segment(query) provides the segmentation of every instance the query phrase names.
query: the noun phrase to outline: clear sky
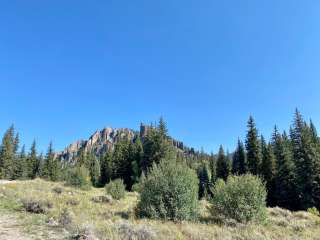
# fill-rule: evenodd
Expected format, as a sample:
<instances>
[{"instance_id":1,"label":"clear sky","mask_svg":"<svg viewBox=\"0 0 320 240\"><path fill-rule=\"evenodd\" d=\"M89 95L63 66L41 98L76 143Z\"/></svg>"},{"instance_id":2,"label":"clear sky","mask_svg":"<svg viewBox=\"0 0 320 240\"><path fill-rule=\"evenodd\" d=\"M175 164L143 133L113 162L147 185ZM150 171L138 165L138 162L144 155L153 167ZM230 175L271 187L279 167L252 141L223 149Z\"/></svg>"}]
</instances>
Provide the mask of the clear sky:
<instances>
[{"instance_id":1,"label":"clear sky","mask_svg":"<svg viewBox=\"0 0 320 240\"><path fill-rule=\"evenodd\" d=\"M252 113L259 129L268 138L275 123L282 129L287 128L292 119L293 111L297 106L306 118L311 117L318 128L320 121L320 1L266 0L259 1L169 0L154 1L92 0L88 1L78 0L1 0L0 8L0 135L13 123L20 132L22 141L29 147L33 138L37 140L40 149L45 151L51 139L56 150L60 150L78 138L87 138L96 130L106 126L138 128L140 123L155 121L162 115L166 119L171 135L196 148L203 146L206 151L216 151L220 143L232 151L238 137L244 138L248 116Z\"/></svg>"}]
</instances>

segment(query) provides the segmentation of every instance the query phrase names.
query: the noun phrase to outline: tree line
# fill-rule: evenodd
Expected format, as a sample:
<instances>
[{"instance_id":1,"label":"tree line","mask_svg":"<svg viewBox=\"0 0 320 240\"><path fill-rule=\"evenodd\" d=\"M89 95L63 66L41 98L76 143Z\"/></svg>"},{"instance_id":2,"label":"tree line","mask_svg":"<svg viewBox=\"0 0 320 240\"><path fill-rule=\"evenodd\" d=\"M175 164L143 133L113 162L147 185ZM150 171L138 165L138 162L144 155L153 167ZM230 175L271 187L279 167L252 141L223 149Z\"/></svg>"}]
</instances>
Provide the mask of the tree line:
<instances>
[{"instance_id":1,"label":"tree line","mask_svg":"<svg viewBox=\"0 0 320 240\"><path fill-rule=\"evenodd\" d=\"M150 168L165 158L170 159L174 156L177 160L183 162L197 173L199 181L199 198L212 198L212 190L218 178L225 180L231 175L241 175L249 173L259 176L264 181L267 191L267 205L272 206L278 206L293 210L304 209L315 207L320 208L320 141L315 127L312 121L306 122L298 110L296 110L293 121L288 132L280 132L276 126L269 141L259 133L254 120L251 116L248 121L246 137L245 141L238 140L236 150L232 153L225 152L221 145L218 153L209 155L203 151L197 152L193 149L183 152L174 148L168 133L165 121L161 118L157 124L149 129L143 140L138 134L133 140L125 137L115 144L113 149L98 157L92 152L81 149L74 164L63 162L56 157L51 142L45 156L37 153L35 141L27 154L23 145L19 153L19 135L12 126L5 132L0 149L0 178L13 179L32 179L36 177L41 177L53 181L64 180L68 175L68 170L72 168L87 168L92 184L97 187L103 186L112 180L122 178L127 190L131 190L135 184L137 184L147 175Z\"/></svg>"}]
</instances>

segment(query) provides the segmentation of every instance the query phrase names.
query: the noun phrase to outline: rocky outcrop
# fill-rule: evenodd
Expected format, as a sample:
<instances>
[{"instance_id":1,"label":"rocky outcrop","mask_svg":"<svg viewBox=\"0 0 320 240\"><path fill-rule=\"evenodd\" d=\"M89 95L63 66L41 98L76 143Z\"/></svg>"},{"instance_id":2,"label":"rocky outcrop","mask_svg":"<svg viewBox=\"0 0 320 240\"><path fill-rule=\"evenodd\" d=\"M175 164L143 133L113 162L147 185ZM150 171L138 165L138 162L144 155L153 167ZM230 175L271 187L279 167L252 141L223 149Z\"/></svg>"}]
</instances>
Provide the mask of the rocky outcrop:
<instances>
[{"instance_id":1,"label":"rocky outcrop","mask_svg":"<svg viewBox=\"0 0 320 240\"><path fill-rule=\"evenodd\" d=\"M118 129L114 128L108 127L96 132L87 140L80 140L73 143L68 146L65 150L58 154L61 159L65 161L71 162L76 159L82 149L85 152L93 152L97 157L104 153L113 149L114 145L121 139L127 139L131 141L134 140L137 135L136 131L126 128L120 128Z\"/></svg>"},{"instance_id":2,"label":"rocky outcrop","mask_svg":"<svg viewBox=\"0 0 320 240\"><path fill-rule=\"evenodd\" d=\"M125 128L113 128L109 127L105 128L100 131L96 131L88 140L80 140L75 142L71 144L63 151L57 154L57 155L61 160L69 162L73 162L79 155L82 150L85 152L92 152L98 157L108 151L112 151L116 143L122 139L128 139L129 141L133 141L139 136L143 141L148 132L151 127L147 125L141 124L140 131L135 131L131 129ZM182 142L174 139L170 138L173 146L179 150L183 152L187 150Z\"/></svg>"}]
</instances>

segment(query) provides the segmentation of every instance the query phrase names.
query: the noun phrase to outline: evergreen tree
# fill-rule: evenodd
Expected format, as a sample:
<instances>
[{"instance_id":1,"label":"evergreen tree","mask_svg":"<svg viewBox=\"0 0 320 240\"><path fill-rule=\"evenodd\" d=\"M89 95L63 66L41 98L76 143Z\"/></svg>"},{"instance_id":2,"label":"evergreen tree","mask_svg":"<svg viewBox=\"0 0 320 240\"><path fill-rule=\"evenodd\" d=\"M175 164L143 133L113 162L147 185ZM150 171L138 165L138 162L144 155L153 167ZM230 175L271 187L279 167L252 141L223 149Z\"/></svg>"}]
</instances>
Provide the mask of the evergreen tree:
<instances>
[{"instance_id":1,"label":"evergreen tree","mask_svg":"<svg viewBox=\"0 0 320 240\"><path fill-rule=\"evenodd\" d=\"M275 204L275 157L273 151L272 145L270 144L266 144L266 142L262 135L261 138L262 161L260 173L266 184L267 194L267 202L269 206L274 206Z\"/></svg>"},{"instance_id":2,"label":"evergreen tree","mask_svg":"<svg viewBox=\"0 0 320 240\"><path fill-rule=\"evenodd\" d=\"M16 148L15 140L14 135L14 126L12 125L5 133L2 142L0 156L0 177L9 179L13 179L12 178L14 174L14 164Z\"/></svg>"},{"instance_id":3,"label":"evergreen tree","mask_svg":"<svg viewBox=\"0 0 320 240\"><path fill-rule=\"evenodd\" d=\"M85 151L84 145L83 147L81 147L79 152L77 160L77 164L80 166L84 166L88 169L90 164L88 162L87 156L88 156L86 152Z\"/></svg>"},{"instance_id":4,"label":"evergreen tree","mask_svg":"<svg viewBox=\"0 0 320 240\"><path fill-rule=\"evenodd\" d=\"M311 119L310 121L310 131L312 132L310 132L312 140L314 144L319 144L319 139L317 131L315 126L312 121Z\"/></svg>"},{"instance_id":5,"label":"evergreen tree","mask_svg":"<svg viewBox=\"0 0 320 240\"><path fill-rule=\"evenodd\" d=\"M23 179L27 177L26 173L25 175L26 169L26 158L25 149L25 145L23 145L19 154L16 158L16 162L14 170L14 175L13 179Z\"/></svg>"},{"instance_id":6,"label":"evergreen tree","mask_svg":"<svg viewBox=\"0 0 320 240\"><path fill-rule=\"evenodd\" d=\"M108 183L110 182L112 175L112 154L109 150L103 157L102 155L100 162L101 162L100 171L100 185L103 186Z\"/></svg>"},{"instance_id":7,"label":"evergreen tree","mask_svg":"<svg viewBox=\"0 0 320 240\"><path fill-rule=\"evenodd\" d=\"M89 172L92 185L96 187L99 186L100 174L100 164L98 160L94 155L93 153L89 153L87 156L87 157L89 164Z\"/></svg>"},{"instance_id":8,"label":"evergreen tree","mask_svg":"<svg viewBox=\"0 0 320 240\"><path fill-rule=\"evenodd\" d=\"M18 168L22 167L20 165L19 159L20 160L17 152L18 152L20 140L19 138L19 134L17 132L16 134L13 142L14 150L14 157L12 163L12 168L11 179L19 179L17 178L21 177L20 169Z\"/></svg>"},{"instance_id":9,"label":"evergreen tree","mask_svg":"<svg viewBox=\"0 0 320 240\"><path fill-rule=\"evenodd\" d=\"M276 160L276 164L275 187L275 195L276 205L293 210L297 208L297 200L296 202L297 197L295 185L295 168L290 149L290 145L288 144L288 140L283 138L279 133L276 127L275 128L272 139L272 144Z\"/></svg>"},{"instance_id":10,"label":"evergreen tree","mask_svg":"<svg viewBox=\"0 0 320 240\"><path fill-rule=\"evenodd\" d=\"M164 117L160 117L158 127L159 133L163 138L167 138L168 136L168 132L167 125L164 119L162 118Z\"/></svg>"},{"instance_id":11,"label":"evergreen tree","mask_svg":"<svg viewBox=\"0 0 320 240\"><path fill-rule=\"evenodd\" d=\"M256 128L254 120L252 116L251 115L248 121L248 128L246 140L247 159L247 163L248 171L253 174L258 175L259 173L260 166L261 162L261 158L260 143L258 137L258 132Z\"/></svg>"},{"instance_id":12,"label":"evergreen tree","mask_svg":"<svg viewBox=\"0 0 320 240\"><path fill-rule=\"evenodd\" d=\"M123 139L115 144L115 146L112 157L113 161L113 168L112 179L116 179L119 178L123 179L124 182L127 188L128 188L131 182L131 163L129 160L129 147L130 143L127 139Z\"/></svg>"},{"instance_id":13,"label":"evergreen tree","mask_svg":"<svg viewBox=\"0 0 320 240\"><path fill-rule=\"evenodd\" d=\"M140 137L137 137L134 142L130 144L129 149L129 161L131 164L131 169L130 173L129 173L131 177L131 181L129 182L128 183L128 188L131 190L132 185L139 182L140 177L141 173L141 168L139 167L141 164L143 156L143 148L142 143Z\"/></svg>"},{"instance_id":14,"label":"evergreen tree","mask_svg":"<svg viewBox=\"0 0 320 240\"><path fill-rule=\"evenodd\" d=\"M57 181L59 176L59 163L57 158L55 157L54 152L52 145L52 142L50 142L46 156L45 160L44 169L44 177L52 181Z\"/></svg>"},{"instance_id":15,"label":"evergreen tree","mask_svg":"<svg viewBox=\"0 0 320 240\"><path fill-rule=\"evenodd\" d=\"M34 140L31 147L29 157L28 155L27 162L27 172L28 172L27 176L32 179L34 179L38 173L39 171L39 164L37 156L36 148L36 144L35 140Z\"/></svg>"},{"instance_id":16,"label":"evergreen tree","mask_svg":"<svg viewBox=\"0 0 320 240\"><path fill-rule=\"evenodd\" d=\"M246 172L246 158L244 146L242 142L238 138L238 142L236 150L233 156L232 167L232 173L235 174L239 175L247 173Z\"/></svg>"},{"instance_id":17,"label":"evergreen tree","mask_svg":"<svg viewBox=\"0 0 320 240\"><path fill-rule=\"evenodd\" d=\"M210 183L211 187L214 186L215 183L217 179L217 174L216 170L217 170L215 157L213 156L215 155L211 154L209 162L210 174Z\"/></svg>"},{"instance_id":18,"label":"evergreen tree","mask_svg":"<svg viewBox=\"0 0 320 240\"><path fill-rule=\"evenodd\" d=\"M172 145L169 141L167 134L166 126L163 120L161 118L158 126L160 127L154 128L150 128L147 133L147 134L144 139L143 146L143 151L144 153L143 158L141 163L141 167L143 171L147 171L152 165L154 163L158 164L162 158L172 159L174 153L173 152Z\"/></svg>"},{"instance_id":19,"label":"evergreen tree","mask_svg":"<svg viewBox=\"0 0 320 240\"><path fill-rule=\"evenodd\" d=\"M230 170L228 160L224 152L224 150L222 146L220 146L218 155L217 160L217 168L216 172L217 178L220 178L226 181L228 176L229 176L229 172Z\"/></svg>"},{"instance_id":20,"label":"evergreen tree","mask_svg":"<svg viewBox=\"0 0 320 240\"><path fill-rule=\"evenodd\" d=\"M314 182L317 177L317 164L319 157L319 151L315 142L315 139L313 139L312 131L303 119L303 118L299 111L296 109L293 127L290 134L292 143L294 160L296 168L296 181L298 194L300 202L300 209L306 209L315 206L316 200L313 194L316 190L318 185L320 185L320 182Z\"/></svg>"},{"instance_id":21,"label":"evergreen tree","mask_svg":"<svg viewBox=\"0 0 320 240\"><path fill-rule=\"evenodd\" d=\"M210 185L209 178L208 169L206 164L202 164L198 170L199 188L199 199L206 198L208 197L208 194L210 190Z\"/></svg>"}]
</instances>

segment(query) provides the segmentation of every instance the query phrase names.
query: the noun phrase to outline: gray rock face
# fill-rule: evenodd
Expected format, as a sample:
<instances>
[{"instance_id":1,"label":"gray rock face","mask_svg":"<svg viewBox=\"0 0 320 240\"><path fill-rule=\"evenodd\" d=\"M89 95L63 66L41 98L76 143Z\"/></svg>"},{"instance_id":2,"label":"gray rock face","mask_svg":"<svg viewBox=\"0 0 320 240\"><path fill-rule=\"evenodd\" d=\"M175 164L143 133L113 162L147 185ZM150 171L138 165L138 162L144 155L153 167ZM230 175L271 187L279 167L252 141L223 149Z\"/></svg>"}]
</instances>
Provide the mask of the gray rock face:
<instances>
[{"instance_id":1,"label":"gray rock face","mask_svg":"<svg viewBox=\"0 0 320 240\"><path fill-rule=\"evenodd\" d=\"M97 157L104 153L113 149L114 145L119 141L126 138L131 141L137 136L136 132L130 129L126 128L121 128L117 129L115 128L108 127L96 132L87 140L80 140L73 143L68 146L65 150L58 154L61 159L65 161L70 162L74 161L82 149L86 152L93 152Z\"/></svg>"},{"instance_id":2,"label":"gray rock face","mask_svg":"<svg viewBox=\"0 0 320 240\"><path fill-rule=\"evenodd\" d=\"M78 157L80 152L82 149L86 152L92 152L98 157L108 151L112 151L116 143L123 139L128 139L129 141L133 141L139 136L143 141L149 130L150 126L145 125L141 124L139 132L131 129L125 128L113 128L109 127L105 128L100 131L96 131L88 140L80 140L75 142L71 144L63 151L56 154L60 159L67 162L73 162ZM182 142L170 138L174 147L181 151L185 151L186 150Z\"/></svg>"}]
</instances>

